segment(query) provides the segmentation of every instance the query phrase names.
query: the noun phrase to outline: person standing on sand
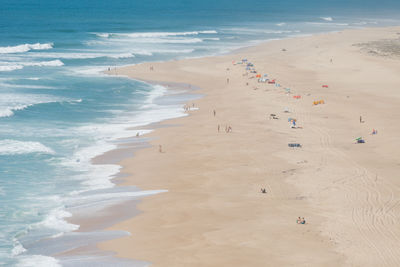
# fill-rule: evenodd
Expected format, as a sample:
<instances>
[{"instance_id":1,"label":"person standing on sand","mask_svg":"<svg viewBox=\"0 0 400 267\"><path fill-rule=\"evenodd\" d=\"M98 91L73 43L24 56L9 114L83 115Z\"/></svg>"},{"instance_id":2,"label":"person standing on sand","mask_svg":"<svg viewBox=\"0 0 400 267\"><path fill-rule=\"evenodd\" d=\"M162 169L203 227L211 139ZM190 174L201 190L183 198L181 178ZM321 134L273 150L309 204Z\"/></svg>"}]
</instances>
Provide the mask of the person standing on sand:
<instances>
[{"instance_id":1,"label":"person standing on sand","mask_svg":"<svg viewBox=\"0 0 400 267\"><path fill-rule=\"evenodd\" d=\"M229 84L229 78L227 78L227 84Z\"/></svg>"},{"instance_id":2,"label":"person standing on sand","mask_svg":"<svg viewBox=\"0 0 400 267\"><path fill-rule=\"evenodd\" d=\"M216 115L216 111L214 109L213 112L214 118Z\"/></svg>"},{"instance_id":3,"label":"person standing on sand","mask_svg":"<svg viewBox=\"0 0 400 267\"><path fill-rule=\"evenodd\" d=\"M218 123L218 134L220 131L220 125Z\"/></svg>"},{"instance_id":4,"label":"person standing on sand","mask_svg":"<svg viewBox=\"0 0 400 267\"><path fill-rule=\"evenodd\" d=\"M159 152L162 153L162 147L163 146L159 145Z\"/></svg>"}]
</instances>

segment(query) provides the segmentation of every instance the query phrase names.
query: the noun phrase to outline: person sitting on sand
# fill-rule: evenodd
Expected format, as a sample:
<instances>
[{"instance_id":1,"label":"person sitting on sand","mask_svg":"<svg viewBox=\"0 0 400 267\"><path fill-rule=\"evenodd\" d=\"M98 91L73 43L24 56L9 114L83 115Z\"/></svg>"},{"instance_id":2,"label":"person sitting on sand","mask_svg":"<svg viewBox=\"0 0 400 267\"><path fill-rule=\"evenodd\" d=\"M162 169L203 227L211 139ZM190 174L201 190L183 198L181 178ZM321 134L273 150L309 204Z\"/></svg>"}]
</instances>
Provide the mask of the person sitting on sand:
<instances>
[{"instance_id":1,"label":"person sitting on sand","mask_svg":"<svg viewBox=\"0 0 400 267\"><path fill-rule=\"evenodd\" d=\"M261 188L261 193L266 193L266 189L265 188Z\"/></svg>"},{"instance_id":2,"label":"person sitting on sand","mask_svg":"<svg viewBox=\"0 0 400 267\"><path fill-rule=\"evenodd\" d=\"M297 224L305 224L306 222L304 218L303 216L303 218L299 217L298 217L297 221L296 219Z\"/></svg>"}]
</instances>

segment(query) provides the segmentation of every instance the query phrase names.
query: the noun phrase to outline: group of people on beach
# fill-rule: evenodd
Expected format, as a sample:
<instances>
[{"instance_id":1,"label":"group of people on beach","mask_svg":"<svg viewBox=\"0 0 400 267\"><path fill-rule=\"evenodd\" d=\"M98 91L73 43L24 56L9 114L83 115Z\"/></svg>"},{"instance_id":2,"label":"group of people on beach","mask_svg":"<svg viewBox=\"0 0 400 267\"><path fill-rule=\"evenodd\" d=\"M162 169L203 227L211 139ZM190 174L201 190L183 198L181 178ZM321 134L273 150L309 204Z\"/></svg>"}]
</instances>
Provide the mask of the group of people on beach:
<instances>
[{"instance_id":1,"label":"group of people on beach","mask_svg":"<svg viewBox=\"0 0 400 267\"><path fill-rule=\"evenodd\" d=\"M306 221L303 216L302 218L300 217L298 217L297 222L296 220L297 224L306 224Z\"/></svg>"},{"instance_id":2,"label":"group of people on beach","mask_svg":"<svg viewBox=\"0 0 400 267\"><path fill-rule=\"evenodd\" d=\"M190 111L192 107L193 109L195 105L194 104L193 102L191 106L186 104L185 104L183 108L185 112Z\"/></svg>"},{"instance_id":3,"label":"group of people on beach","mask_svg":"<svg viewBox=\"0 0 400 267\"><path fill-rule=\"evenodd\" d=\"M298 217L298 219L296 221L297 224L306 224L306 221L304 217ZM289 120L292 125L292 127L296 127L296 120L294 119L290 120ZM277 115L275 114L270 114L270 119L278 119ZM266 192L267 194L266 188L261 188L261 193L265 194ZM248 72L247 72L242 76L248 76ZM246 86L250 85L248 84L250 83L246 82ZM287 107L286 109L285 107L285 111L288 111ZM362 120L360 115L360 117L360 123ZM218 132L220 126L218 124ZM227 80L227 83L229 83L229 80ZM215 115L215 110L214 112L214 117ZM332 63L332 60L331 61Z\"/></svg>"},{"instance_id":4,"label":"group of people on beach","mask_svg":"<svg viewBox=\"0 0 400 267\"><path fill-rule=\"evenodd\" d=\"M226 125L225 128L225 132L227 133L231 133L232 131L232 127L228 125ZM218 132L220 132L221 125L220 127L219 123L217 127Z\"/></svg>"}]
</instances>

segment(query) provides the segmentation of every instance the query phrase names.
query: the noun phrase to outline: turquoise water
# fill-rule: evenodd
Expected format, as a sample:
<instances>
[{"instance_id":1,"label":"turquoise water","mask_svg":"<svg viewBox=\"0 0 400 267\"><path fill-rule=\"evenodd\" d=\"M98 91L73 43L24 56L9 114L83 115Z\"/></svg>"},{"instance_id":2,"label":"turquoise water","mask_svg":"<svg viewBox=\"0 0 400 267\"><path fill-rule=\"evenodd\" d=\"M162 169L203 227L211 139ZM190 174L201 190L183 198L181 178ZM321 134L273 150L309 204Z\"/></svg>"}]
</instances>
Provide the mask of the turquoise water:
<instances>
[{"instance_id":1,"label":"turquoise water","mask_svg":"<svg viewBox=\"0 0 400 267\"><path fill-rule=\"evenodd\" d=\"M165 88L146 84L120 77L107 77L99 72L108 68L149 61L156 61L221 54L266 40L353 28L398 25L400 5L397 1L303 1L224 1L143 1L113 0L65 1L2 0L0 14L0 234L0 265L11 266L75 266L79 264L60 260L54 254L77 245L82 238L72 233L80 227L64 220L80 209L85 211L111 201L133 200L142 195L158 193L158 191L144 192L136 188L116 189L111 180L118 172L120 166L113 164L93 165L92 158L116 147L119 139L133 136L138 132L128 129L134 126L140 126L172 117L184 116L179 101L166 103L158 100L169 93ZM93 241L110 238L106 233L91 234ZM125 262L112 262L108 265L132 265ZM113 237L128 233L114 233ZM61 243L69 245L59 249Z\"/></svg>"}]
</instances>

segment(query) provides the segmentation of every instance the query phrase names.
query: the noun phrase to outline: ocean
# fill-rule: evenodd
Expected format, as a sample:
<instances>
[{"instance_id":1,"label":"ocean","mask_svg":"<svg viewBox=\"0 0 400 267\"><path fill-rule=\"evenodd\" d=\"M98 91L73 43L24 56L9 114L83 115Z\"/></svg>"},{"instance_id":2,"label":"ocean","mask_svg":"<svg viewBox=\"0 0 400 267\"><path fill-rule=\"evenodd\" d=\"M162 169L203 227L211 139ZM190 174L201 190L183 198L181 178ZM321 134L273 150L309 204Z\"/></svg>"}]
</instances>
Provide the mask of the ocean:
<instances>
[{"instance_id":1,"label":"ocean","mask_svg":"<svg viewBox=\"0 0 400 267\"><path fill-rule=\"evenodd\" d=\"M87 249L78 255L64 252L100 241L131 234L123 231L106 232L101 230L103 225L91 231L77 231L80 225L66 221L85 214L96 214L106 207L124 202L136 203L142 196L164 192L163 187L153 191L143 191L135 187L117 187L112 179L118 176L120 168L116 159L96 164L92 163L93 158L117 147L135 142L133 136L151 131L143 126L171 118L183 116L182 101L190 100L193 95L185 94L185 90L171 92L161 85L152 85L122 77L106 76L101 71L121 66L153 61L160 61L225 54L240 48L271 40L353 28L400 25L400 2L394 0L372 1L246 1L228 0L216 1L152 0L148 1L122 0L51 1L47 0L0 0L0 243L0 266L100 266L145 266L149 263L114 259L111 253L101 253L93 249ZM140 138L141 142L145 145L146 138Z\"/></svg>"}]
</instances>

